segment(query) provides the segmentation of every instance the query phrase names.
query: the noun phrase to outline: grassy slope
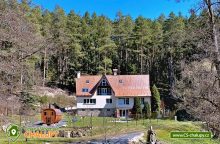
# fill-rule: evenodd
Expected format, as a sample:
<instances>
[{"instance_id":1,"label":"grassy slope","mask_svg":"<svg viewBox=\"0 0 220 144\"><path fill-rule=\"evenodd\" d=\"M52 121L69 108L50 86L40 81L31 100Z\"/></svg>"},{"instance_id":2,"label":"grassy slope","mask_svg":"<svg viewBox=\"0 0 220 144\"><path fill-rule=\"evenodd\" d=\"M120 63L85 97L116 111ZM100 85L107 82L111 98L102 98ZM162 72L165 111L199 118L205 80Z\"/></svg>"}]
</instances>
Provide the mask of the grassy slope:
<instances>
[{"instance_id":1,"label":"grassy slope","mask_svg":"<svg viewBox=\"0 0 220 144\"><path fill-rule=\"evenodd\" d=\"M37 142L45 142L47 141L55 143L61 143L77 141L87 141L85 140L104 138L105 136L105 129L106 131L107 138L109 138L113 136L125 133L137 131L142 131L146 132L151 125L156 132L157 136L159 140L164 142L168 144L215 144L220 143L219 141L215 141L207 139L195 139L197 140L189 139L171 139L170 136L170 132L173 131L200 131L201 127L199 123L187 122L177 122L169 120L151 120L151 122L148 120L140 120L136 122L137 121L129 121L127 125L127 123L117 123L115 124L114 120L116 119L112 118L108 118L104 119L101 117L93 117L92 121L93 125L92 136L85 137L81 138L56 138L43 140L35 139L28 140L28 142L25 142L23 137L21 136L16 143L18 144L25 143L29 144L33 144ZM82 117L78 122L74 123L68 122L69 126L86 126L90 125L91 120L89 117L85 117L84 122L83 121ZM6 133L0 132L0 144L8 143L7 142L7 138L5 134ZM65 116L65 119L70 121L71 117ZM104 127L103 123L103 120L106 120L107 122Z\"/></svg>"}]
</instances>

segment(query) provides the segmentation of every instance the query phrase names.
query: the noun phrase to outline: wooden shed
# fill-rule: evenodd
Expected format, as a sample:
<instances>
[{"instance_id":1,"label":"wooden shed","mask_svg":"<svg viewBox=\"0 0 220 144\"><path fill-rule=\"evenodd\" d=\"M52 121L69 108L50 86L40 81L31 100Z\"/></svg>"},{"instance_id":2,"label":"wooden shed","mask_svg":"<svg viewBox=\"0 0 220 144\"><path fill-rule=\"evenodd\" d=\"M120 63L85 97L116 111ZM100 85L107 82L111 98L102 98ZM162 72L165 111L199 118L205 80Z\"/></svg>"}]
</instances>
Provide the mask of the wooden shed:
<instances>
[{"instance_id":1,"label":"wooden shed","mask_svg":"<svg viewBox=\"0 0 220 144\"><path fill-rule=\"evenodd\" d=\"M50 108L46 108L48 109L43 109L41 113L41 119L43 123L48 125L52 124L57 123L62 119L62 112L58 109Z\"/></svg>"}]
</instances>

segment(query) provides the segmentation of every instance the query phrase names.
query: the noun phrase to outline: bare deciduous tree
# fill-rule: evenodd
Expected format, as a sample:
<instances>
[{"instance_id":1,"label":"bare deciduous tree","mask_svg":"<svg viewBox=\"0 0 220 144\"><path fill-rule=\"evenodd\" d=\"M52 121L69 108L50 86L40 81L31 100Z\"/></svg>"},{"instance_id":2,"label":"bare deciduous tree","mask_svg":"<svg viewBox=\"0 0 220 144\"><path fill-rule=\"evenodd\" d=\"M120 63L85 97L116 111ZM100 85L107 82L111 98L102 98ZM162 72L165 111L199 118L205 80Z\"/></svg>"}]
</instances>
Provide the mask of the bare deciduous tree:
<instances>
[{"instance_id":1,"label":"bare deciduous tree","mask_svg":"<svg viewBox=\"0 0 220 144\"><path fill-rule=\"evenodd\" d=\"M197 44L197 47L201 49L204 52L199 56L201 57L193 58L190 60L183 60L182 67L182 76L181 80L177 82L176 89L176 94L182 97L183 103L182 107L180 107L185 109L191 114L195 117L206 123L209 129L214 133L215 137L220 137L220 84L220 60L219 37L218 31L219 27L218 25L219 13L219 8L220 0L201 0L199 4L199 9L204 13L207 18L200 18L204 21L199 23L204 23L203 27L198 27L195 31L191 33L190 37L199 37Z\"/></svg>"},{"instance_id":2,"label":"bare deciduous tree","mask_svg":"<svg viewBox=\"0 0 220 144\"><path fill-rule=\"evenodd\" d=\"M9 1L3 0L5 1L0 2L0 22L1 20L0 27L0 104L1 106L7 103L5 106L8 112L8 107L12 112L14 108L10 106L18 102L19 97L22 91L29 91L30 89L33 78L33 74L35 74L35 64L33 59L35 58L36 54L45 49L46 45L47 47L45 40L38 34L36 32L35 28L30 23L27 19L17 3L13 0ZM16 109L19 109L20 104L16 105Z\"/></svg>"}]
</instances>

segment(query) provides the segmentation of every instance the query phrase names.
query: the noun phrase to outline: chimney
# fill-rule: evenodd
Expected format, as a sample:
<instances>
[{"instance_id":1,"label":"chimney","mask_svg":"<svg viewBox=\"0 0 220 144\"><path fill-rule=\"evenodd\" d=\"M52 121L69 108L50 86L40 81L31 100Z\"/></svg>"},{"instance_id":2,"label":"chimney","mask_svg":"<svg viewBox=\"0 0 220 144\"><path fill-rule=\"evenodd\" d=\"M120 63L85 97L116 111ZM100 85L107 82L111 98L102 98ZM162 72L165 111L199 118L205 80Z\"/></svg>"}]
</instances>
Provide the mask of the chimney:
<instances>
[{"instance_id":1,"label":"chimney","mask_svg":"<svg viewBox=\"0 0 220 144\"><path fill-rule=\"evenodd\" d=\"M118 69L113 69L113 75L116 76L118 71Z\"/></svg>"},{"instance_id":2,"label":"chimney","mask_svg":"<svg viewBox=\"0 0 220 144\"><path fill-rule=\"evenodd\" d=\"M79 71L77 71L77 78L79 79L81 75L81 72Z\"/></svg>"}]
</instances>

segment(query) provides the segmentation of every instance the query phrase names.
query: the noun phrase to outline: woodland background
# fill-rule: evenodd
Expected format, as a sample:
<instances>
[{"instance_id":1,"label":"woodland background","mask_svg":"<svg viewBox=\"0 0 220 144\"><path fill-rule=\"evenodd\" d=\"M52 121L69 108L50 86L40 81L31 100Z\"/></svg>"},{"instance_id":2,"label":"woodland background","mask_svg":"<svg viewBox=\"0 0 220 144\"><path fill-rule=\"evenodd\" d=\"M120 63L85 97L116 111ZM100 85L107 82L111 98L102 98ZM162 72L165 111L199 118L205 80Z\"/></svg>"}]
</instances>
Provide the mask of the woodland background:
<instances>
[{"instance_id":1,"label":"woodland background","mask_svg":"<svg viewBox=\"0 0 220 144\"><path fill-rule=\"evenodd\" d=\"M57 87L74 94L76 71L80 71L84 74L94 75L99 74L112 74L112 69L116 67L121 75L140 74L149 74L151 86L156 85L160 93L161 99L165 101L167 109L176 110L183 110L185 116L195 118L207 122L209 128L219 135L220 131L219 118L220 114L219 79L220 74L219 35L219 0L201 0L195 7L190 10L191 15L187 18L180 13L176 15L172 11L167 18L163 14L154 20L140 16L134 19L120 12L117 13L115 19L110 19L103 15L98 16L96 13L86 13L82 15L77 14L73 10L66 14L62 8L58 6L52 11L44 10L34 4L28 0L21 0L21 3L16 0L0 0L0 96L1 108L19 107L20 115L35 105L36 99L31 93L33 86L52 87ZM39 101L43 103L44 99L40 99Z\"/></svg>"}]
</instances>

